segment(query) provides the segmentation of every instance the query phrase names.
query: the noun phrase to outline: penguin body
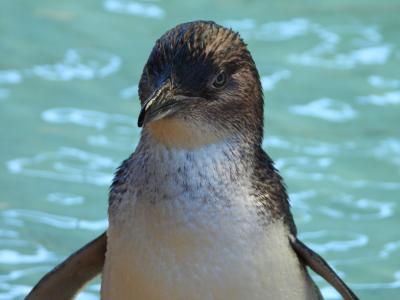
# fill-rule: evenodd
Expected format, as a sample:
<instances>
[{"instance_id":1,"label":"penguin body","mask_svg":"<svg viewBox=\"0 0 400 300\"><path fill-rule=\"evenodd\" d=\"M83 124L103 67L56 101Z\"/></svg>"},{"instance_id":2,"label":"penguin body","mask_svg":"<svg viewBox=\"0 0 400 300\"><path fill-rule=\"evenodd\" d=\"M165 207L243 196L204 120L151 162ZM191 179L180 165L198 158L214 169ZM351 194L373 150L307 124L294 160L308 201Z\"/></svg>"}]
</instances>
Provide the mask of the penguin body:
<instances>
[{"instance_id":1,"label":"penguin body","mask_svg":"<svg viewBox=\"0 0 400 300\"><path fill-rule=\"evenodd\" d=\"M113 186L118 192L124 185L127 191L122 195L111 190L110 217L106 261L102 279L102 299L297 299L319 299L319 294L304 267L300 262L288 240L289 228L283 221L257 205L258 201L250 170L254 167L254 161L239 160L230 140L218 144L208 145L196 150L178 150L152 144L152 151L139 153L148 147L141 147L121 169L120 173L128 172L124 180Z\"/></svg>"}]
</instances>

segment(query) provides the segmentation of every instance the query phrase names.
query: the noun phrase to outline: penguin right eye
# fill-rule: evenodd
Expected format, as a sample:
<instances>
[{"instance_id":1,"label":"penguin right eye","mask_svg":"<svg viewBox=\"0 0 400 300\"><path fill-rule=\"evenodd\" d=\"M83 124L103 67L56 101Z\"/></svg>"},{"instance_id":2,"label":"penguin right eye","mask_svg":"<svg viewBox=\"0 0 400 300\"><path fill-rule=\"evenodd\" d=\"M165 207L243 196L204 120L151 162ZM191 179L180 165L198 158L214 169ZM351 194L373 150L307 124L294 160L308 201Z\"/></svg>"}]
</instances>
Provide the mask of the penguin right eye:
<instances>
[{"instance_id":1,"label":"penguin right eye","mask_svg":"<svg viewBox=\"0 0 400 300\"><path fill-rule=\"evenodd\" d=\"M221 71L214 79L213 84L212 82L213 87L219 89L223 87L226 84L227 80L227 74L223 71Z\"/></svg>"}]
</instances>

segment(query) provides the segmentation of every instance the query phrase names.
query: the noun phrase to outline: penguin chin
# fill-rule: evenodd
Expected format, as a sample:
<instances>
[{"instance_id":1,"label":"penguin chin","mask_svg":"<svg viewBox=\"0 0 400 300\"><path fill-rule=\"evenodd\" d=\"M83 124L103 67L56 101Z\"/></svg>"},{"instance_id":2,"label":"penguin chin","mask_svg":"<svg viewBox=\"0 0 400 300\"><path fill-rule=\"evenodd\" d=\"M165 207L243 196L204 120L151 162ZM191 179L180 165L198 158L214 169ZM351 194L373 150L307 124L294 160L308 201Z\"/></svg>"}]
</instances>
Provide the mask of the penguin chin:
<instances>
[{"instance_id":1,"label":"penguin chin","mask_svg":"<svg viewBox=\"0 0 400 300\"><path fill-rule=\"evenodd\" d=\"M212 128L208 126L201 125L191 121L173 117L167 117L153 121L146 126L152 137L158 142L170 148L186 149L191 150L203 147L204 146L217 143L227 137L227 134Z\"/></svg>"}]
</instances>

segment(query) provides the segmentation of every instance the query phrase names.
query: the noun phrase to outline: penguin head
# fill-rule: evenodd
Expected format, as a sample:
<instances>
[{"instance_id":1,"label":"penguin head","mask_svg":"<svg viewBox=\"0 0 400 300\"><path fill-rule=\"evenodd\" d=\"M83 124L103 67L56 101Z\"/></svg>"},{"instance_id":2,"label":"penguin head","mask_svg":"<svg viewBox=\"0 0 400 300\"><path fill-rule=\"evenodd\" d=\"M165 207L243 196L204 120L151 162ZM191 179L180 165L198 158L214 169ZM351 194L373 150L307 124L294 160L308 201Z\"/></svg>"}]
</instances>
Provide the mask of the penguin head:
<instances>
[{"instance_id":1,"label":"penguin head","mask_svg":"<svg viewBox=\"0 0 400 300\"><path fill-rule=\"evenodd\" d=\"M209 21L197 21L178 25L167 32L159 38L153 48L143 71L139 85L139 96L141 103L141 110L138 120L138 126L143 128L154 138L170 147L185 148L195 148L229 138L245 138L257 143L261 142L263 129L263 96L258 72L250 53L238 33Z\"/></svg>"}]
</instances>

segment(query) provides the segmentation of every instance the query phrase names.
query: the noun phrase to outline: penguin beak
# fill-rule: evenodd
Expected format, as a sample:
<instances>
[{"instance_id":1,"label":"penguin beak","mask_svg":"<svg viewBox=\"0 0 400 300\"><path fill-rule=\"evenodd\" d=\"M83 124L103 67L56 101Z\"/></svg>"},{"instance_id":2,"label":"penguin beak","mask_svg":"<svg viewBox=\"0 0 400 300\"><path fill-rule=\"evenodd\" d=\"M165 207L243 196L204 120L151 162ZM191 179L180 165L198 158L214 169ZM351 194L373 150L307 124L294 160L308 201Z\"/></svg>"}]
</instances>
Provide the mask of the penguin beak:
<instances>
[{"instance_id":1,"label":"penguin beak","mask_svg":"<svg viewBox=\"0 0 400 300\"><path fill-rule=\"evenodd\" d=\"M144 103L141 109L138 119L138 126L141 127L145 125L150 122L158 120L170 115L176 111L178 101L173 96L171 92L171 86L168 81L165 83L155 91L153 93Z\"/></svg>"}]
</instances>

